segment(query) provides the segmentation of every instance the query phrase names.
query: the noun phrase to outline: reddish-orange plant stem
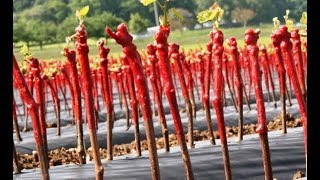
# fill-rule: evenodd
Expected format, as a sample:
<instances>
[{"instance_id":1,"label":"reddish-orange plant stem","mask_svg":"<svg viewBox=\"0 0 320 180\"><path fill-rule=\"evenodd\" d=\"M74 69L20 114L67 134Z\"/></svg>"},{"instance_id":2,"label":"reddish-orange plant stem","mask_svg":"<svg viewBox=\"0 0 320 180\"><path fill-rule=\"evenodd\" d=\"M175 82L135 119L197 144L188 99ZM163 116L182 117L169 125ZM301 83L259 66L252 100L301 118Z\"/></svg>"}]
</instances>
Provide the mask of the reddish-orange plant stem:
<instances>
[{"instance_id":1,"label":"reddish-orange plant stem","mask_svg":"<svg viewBox=\"0 0 320 180\"><path fill-rule=\"evenodd\" d=\"M123 53L127 56L137 89L138 100L142 108L142 113L144 120L145 126L148 145L149 154L152 174L152 180L160 179L160 173L158 159L157 150L155 140L154 128L152 118L152 111L151 104L147 82L144 74L142 68L140 56L135 45L133 43L133 37L129 33L125 24L121 23L117 28L117 33L113 32L109 27L106 27L105 31L111 38L115 39L118 44L122 45L122 49Z\"/></svg>"},{"instance_id":2,"label":"reddish-orange plant stem","mask_svg":"<svg viewBox=\"0 0 320 180\"><path fill-rule=\"evenodd\" d=\"M99 147L97 141L96 124L95 119L94 108L93 87L93 83L89 61L88 52L89 54L89 48L87 44L87 33L84 24L80 24L75 28L76 34L75 33L76 41L75 45L77 50L77 56L79 57L79 61L81 69L81 77L83 89L85 105L85 109L88 123L89 132L91 145L93 153L93 158L95 166L96 179L103 179L104 169L101 162L99 151Z\"/></svg>"},{"instance_id":3,"label":"reddish-orange plant stem","mask_svg":"<svg viewBox=\"0 0 320 180\"><path fill-rule=\"evenodd\" d=\"M16 84L21 96L21 98L26 105L26 106L29 110L30 115L32 123L33 131L35 142L36 148L39 154L39 160L40 164L41 174L43 180L48 180L50 179L49 175L48 166L48 157L47 159L48 154L46 154L44 146L43 137L42 133L41 132L41 125L39 119L39 115L38 106L32 95L29 90L26 82L21 72L18 64L14 55L13 56L13 73L15 84Z\"/></svg>"},{"instance_id":4,"label":"reddish-orange plant stem","mask_svg":"<svg viewBox=\"0 0 320 180\"><path fill-rule=\"evenodd\" d=\"M183 73L181 62L180 63L179 45L175 43L171 43L169 46L169 53L173 59L174 61L173 65L175 71L178 76L179 81L182 92L186 105L186 110L188 118L188 141L190 148L194 148L193 131L193 120L192 109L190 100L187 87Z\"/></svg>"},{"instance_id":5,"label":"reddish-orange plant stem","mask_svg":"<svg viewBox=\"0 0 320 180\"><path fill-rule=\"evenodd\" d=\"M266 117L262 87L261 82L261 74L258 59L259 48L257 47L257 43L259 36L259 32L257 32L252 29L248 29L247 31L246 29L244 40L247 46L249 60L251 69L250 73L254 84L254 88L255 92L257 108L258 122L258 126L256 130L258 133L260 137L260 141L262 146L262 153L263 163L265 175L265 179L270 180L274 179L273 178L271 162L271 157L269 148L268 135L267 121Z\"/></svg>"},{"instance_id":6,"label":"reddish-orange plant stem","mask_svg":"<svg viewBox=\"0 0 320 180\"><path fill-rule=\"evenodd\" d=\"M212 47L213 45L212 40L213 34L211 31L210 36L210 42L206 45L205 64L205 72L201 74L205 75L202 78L204 82L203 83L204 88L202 92L202 100L205 112L206 118L207 130L209 134L210 143L213 145L215 145L216 144L214 135L213 134L213 129L211 117L210 106L210 98L209 94L210 88L210 78L212 70L211 66L212 56Z\"/></svg>"},{"instance_id":7,"label":"reddish-orange plant stem","mask_svg":"<svg viewBox=\"0 0 320 180\"><path fill-rule=\"evenodd\" d=\"M218 129L220 137L224 167L225 177L227 180L231 180L232 178L230 162L228 149L226 133L224 120L223 109L223 103L222 105L223 100L221 96L222 94L223 88L223 84L222 79L223 81L222 66L222 57L224 49L223 44L223 35L222 31L215 29L214 28L212 37L213 47L213 53L214 65L213 63L214 70L213 74L215 78L214 79L214 88L213 105L216 113L218 126Z\"/></svg>"},{"instance_id":8,"label":"reddish-orange plant stem","mask_svg":"<svg viewBox=\"0 0 320 180\"><path fill-rule=\"evenodd\" d=\"M133 123L135 128L135 145L137 156L141 156L141 147L140 136L139 123L138 104L134 83L134 80L132 72L130 68L130 65L126 56L124 55L122 56L121 57L121 61L123 65L124 71L127 78L126 79L127 83L128 81L129 89L129 93L131 98L130 100L130 104L131 106Z\"/></svg>"},{"instance_id":9,"label":"reddish-orange plant stem","mask_svg":"<svg viewBox=\"0 0 320 180\"><path fill-rule=\"evenodd\" d=\"M243 90L244 90L243 86L244 86L242 81L241 70L239 59L239 53L238 51L236 38L232 36L228 40L228 45L230 46L231 54L231 58L233 63L233 67L235 79L236 92L237 96L237 105L239 109L238 128L238 139L239 141L243 140Z\"/></svg>"},{"instance_id":10,"label":"reddish-orange plant stem","mask_svg":"<svg viewBox=\"0 0 320 180\"><path fill-rule=\"evenodd\" d=\"M152 89L155 95L155 100L157 104L158 109L158 113L159 121L162 127L163 143L164 143L165 151L168 152L170 151L169 139L167 125L164 110L161 97L160 92L157 81L157 79L161 79L160 78L157 74L157 71L156 64L158 60L156 54L156 49L155 45L151 44L148 44L147 46L147 50L148 58L150 61L150 74L149 78L152 86Z\"/></svg>"},{"instance_id":11,"label":"reddish-orange plant stem","mask_svg":"<svg viewBox=\"0 0 320 180\"><path fill-rule=\"evenodd\" d=\"M83 128L82 107L81 90L79 82L79 78L78 74L76 56L76 52L73 50L70 51L68 47L64 47L64 55L66 56L67 60L66 64L69 70L71 87L71 92L74 104L73 110L74 114L74 119L76 124L77 130L77 149L79 157L79 163L82 164L86 164L86 154L84 145Z\"/></svg>"}]
</instances>

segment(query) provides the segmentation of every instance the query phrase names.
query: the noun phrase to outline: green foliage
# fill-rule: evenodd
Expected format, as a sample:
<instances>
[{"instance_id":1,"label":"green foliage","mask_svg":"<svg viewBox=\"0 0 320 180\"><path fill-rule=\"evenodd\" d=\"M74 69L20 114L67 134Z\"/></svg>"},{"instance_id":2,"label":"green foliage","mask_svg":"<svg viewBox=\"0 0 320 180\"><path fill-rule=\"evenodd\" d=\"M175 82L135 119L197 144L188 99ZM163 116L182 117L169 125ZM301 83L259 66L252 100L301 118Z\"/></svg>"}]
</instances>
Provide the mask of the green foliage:
<instances>
[{"instance_id":1,"label":"green foliage","mask_svg":"<svg viewBox=\"0 0 320 180\"><path fill-rule=\"evenodd\" d=\"M102 14L89 17L86 19L85 24L88 34L89 37L96 37L94 38L106 37L105 33L104 31L106 26L110 27L111 29L115 31L118 25L122 22L124 22L124 20L120 18L119 18L112 14L107 12L102 13Z\"/></svg>"},{"instance_id":2,"label":"green foliage","mask_svg":"<svg viewBox=\"0 0 320 180\"><path fill-rule=\"evenodd\" d=\"M80 20L78 21L82 22L84 21L84 17L88 14L89 10L89 6L88 5L84 7L79 10L76 10L76 17Z\"/></svg>"},{"instance_id":3,"label":"green foliage","mask_svg":"<svg viewBox=\"0 0 320 180\"><path fill-rule=\"evenodd\" d=\"M217 29L219 25L220 20L221 21L224 10L216 3L215 3L207 10L205 10L198 13L197 18L199 23L203 23L209 21L214 21L214 25Z\"/></svg>"},{"instance_id":4,"label":"green foliage","mask_svg":"<svg viewBox=\"0 0 320 180\"><path fill-rule=\"evenodd\" d=\"M50 13L50 20L54 22L55 24L59 24L62 23L63 20L71 14L70 8L67 5L64 1L60 0L50 0L52 1L48 1L43 5L45 5L46 11L49 15Z\"/></svg>"},{"instance_id":5,"label":"green foliage","mask_svg":"<svg viewBox=\"0 0 320 180\"><path fill-rule=\"evenodd\" d=\"M29 51L29 49L27 45L23 45L20 52L23 56L25 59L29 59L33 56L32 55Z\"/></svg>"},{"instance_id":6,"label":"green foliage","mask_svg":"<svg viewBox=\"0 0 320 180\"><path fill-rule=\"evenodd\" d=\"M194 26L196 22L194 17L192 13L185 9L181 8L174 8L174 10L171 9L173 9L172 7L169 11L169 16L170 28L173 30L183 30L183 28L192 29L193 29Z\"/></svg>"},{"instance_id":7,"label":"green foliage","mask_svg":"<svg viewBox=\"0 0 320 180\"><path fill-rule=\"evenodd\" d=\"M58 26L57 31L56 38L58 43L59 42L64 42L66 36L69 36L75 33L75 28L79 23L77 19L73 16L69 16Z\"/></svg>"},{"instance_id":8,"label":"green foliage","mask_svg":"<svg viewBox=\"0 0 320 180\"><path fill-rule=\"evenodd\" d=\"M244 28L246 28L247 22L252 19L256 16L256 14L253 10L249 9L241 8L235 8L231 13L232 18L238 22L241 22L243 24Z\"/></svg>"},{"instance_id":9,"label":"green foliage","mask_svg":"<svg viewBox=\"0 0 320 180\"><path fill-rule=\"evenodd\" d=\"M140 0L140 1L144 6L148 6L150 4L154 2L156 2L156 0Z\"/></svg>"},{"instance_id":10,"label":"green foliage","mask_svg":"<svg viewBox=\"0 0 320 180\"><path fill-rule=\"evenodd\" d=\"M130 19L128 23L128 27L131 33L138 34L143 32L146 31L147 27L149 27L151 23L150 22L148 19L145 19L141 17L139 13L134 13L130 15Z\"/></svg>"}]
</instances>

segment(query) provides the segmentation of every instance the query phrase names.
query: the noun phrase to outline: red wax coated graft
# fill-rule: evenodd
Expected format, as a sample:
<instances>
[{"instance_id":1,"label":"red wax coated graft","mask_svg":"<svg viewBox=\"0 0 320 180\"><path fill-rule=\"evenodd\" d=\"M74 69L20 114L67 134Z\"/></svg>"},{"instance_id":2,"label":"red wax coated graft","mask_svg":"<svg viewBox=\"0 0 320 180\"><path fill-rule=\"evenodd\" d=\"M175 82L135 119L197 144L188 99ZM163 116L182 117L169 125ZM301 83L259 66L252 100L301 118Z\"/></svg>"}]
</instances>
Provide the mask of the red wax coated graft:
<instances>
[{"instance_id":1,"label":"red wax coated graft","mask_svg":"<svg viewBox=\"0 0 320 180\"><path fill-rule=\"evenodd\" d=\"M69 90L71 90L72 98L74 98L73 102L74 102L73 112L74 112L75 121L79 121L82 122L82 114L81 95L81 89L79 84L79 80L77 68L76 56L76 52L72 50L70 52L69 48L65 47L64 50L64 54L67 58L67 66L69 70L71 86L73 88Z\"/></svg>"},{"instance_id":2,"label":"red wax coated graft","mask_svg":"<svg viewBox=\"0 0 320 180\"><path fill-rule=\"evenodd\" d=\"M218 126L221 142L225 142L226 140L225 130L224 123L224 118L222 106L222 92L224 87L223 85L222 64L222 57L223 51L224 49L222 44L223 42L223 35L221 31L219 30L213 30L213 35L212 39L213 41L213 45L214 73L213 71L214 79L214 86L213 91L214 89L213 104L216 111Z\"/></svg>"},{"instance_id":3,"label":"red wax coated graft","mask_svg":"<svg viewBox=\"0 0 320 180\"><path fill-rule=\"evenodd\" d=\"M243 98L242 99L243 95L243 84L241 78L241 69L239 59L239 54L237 46L236 38L234 37L230 37L228 43L228 44L230 47L231 58L233 63L233 67L235 79L235 81L234 79L236 87L238 102L238 107L242 106Z\"/></svg>"},{"instance_id":4,"label":"red wax coated graft","mask_svg":"<svg viewBox=\"0 0 320 180\"><path fill-rule=\"evenodd\" d=\"M259 35L252 29L248 29L245 34L244 40L247 45L248 57L249 57L250 65L250 70L251 68L250 75L251 75L254 86L255 91L257 108L258 120L258 126L256 130L259 134L264 134L268 132L267 125L264 102L262 87L261 82L261 73L258 60L258 55L259 49L256 44L259 37Z\"/></svg>"},{"instance_id":5,"label":"red wax coated graft","mask_svg":"<svg viewBox=\"0 0 320 180\"><path fill-rule=\"evenodd\" d=\"M122 45L123 51L127 56L132 72L134 76L134 80L137 88L137 93L138 99L143 109L144 109L143 114L145 120L152 120L152 116L151 118L152 113L150 100L147 83L142 69L140 57L138 54L136 47L132 42L133 38L132 37L128 32L126 27L124 23L121 23L118 27L118 28L116 33L112 32L110 28L106 28L106 32L110 37L115 39L118 44Z\"/></svg>"},{"instance_id":6,"label":"red wax coated graft","mask_svg":"<svg viewBox=\"0 0 320 180\"><path fill-rule=\"evenodd\" d=\"M271 38L274 49L274 58L275 64L277 68L278 73L279 73L280 91L281 93L285 93L286 91L286 83L285 85L286 79L286 73L284 65L283 57L282 56L280 47L281 39L281 34L275 32L271 34Z\"/></svg>"},{"instance_id":7,"label":"red wax coated graft","mask_svg":"<svg viewBox=\"0 0 320 180\"><path fill-rule=\"evenodd\" d=\"M161 124L162 124L165 119L163 106L162 103L160 92L157 82L157 79L161 78L157 75L156 61L157 62L158 60L156 54L156 48L154 45L150 44L147 45L147 50L148 58L150 61L150 77L149 75L150 80L153 90L155 93L155 99L158 106L159 116L159 120Z\"/></svg>"},{"instance_id":8,"label":"red wax coated graft","mask_svg":"<svg viewBox=\"0 0 320 180\"><path fill-rule=\"evenodd\" d=\"M98 43L98 47L100 59L100 62L99 60L102 75L103 89L104 96L107 108L107 112L108 114L113 112L113 101L110 90L109 79L108 60L108 58L107 58L110 51L110 49L105 47L104 46L104 41L99 41Z\"/></svg>"},{"instance_id":9,"label":"red wax coated graft","mask_svg":"<svg viewBox=\"0 0 320 180\"><path fill-rule=\"evenodd\" d=\"M172 115L177 136L178 141L181 141L181 137L184 138L184 134L178 107L177 105L176 94L175 89L173 83L172 76L168 54L168 44L167 39L169 35L170 31L170 30L169 26L160 26L160 30L156 33L155 38L156 36L156 41L157 55L159 59L159 68L163 82L163 90L167 97L167 99L170 105L170 111Z\"/></svg>"},{"instance_id":10,"label":"red wax coated graft","mask_svg":"<svg viewBox=\"0 0 320 180\"><path fill-rule=\"evenodd\" d=\"M180 59L183 71L186 73L187 80L188 84L187 82L187 87L189 91L192 90L193 90L194 86L194 82L192 77L191 66L190 62L188 62L186 61L186 57L184 53L180 53ZM196 73L195 71L192 72Z\"/></svg>"},{"instance_id":11,"label":"red wax coated graft","mask_svg":"<svg viewBox=\"0 0 320 180\"><path fill-rule=\"evenodd\" d=\"M32 122L33 131L34 135L35 143L39 144L43 144L42 138L41 127L39 119L38 106L33 97L30 91L23 75L20 70L19 66L14 55L13 56L13 71L14 81L18 90L19 90L21 97L21 98L29 110L30 115Z\"/></svg>"},{"instance_id":12,"label":"red wax coated graft","mask_svg":"<svg viewBox=\"0 0 320 180\"><path fill-rule=\"evenodd\" d=\"M127 78L127 81L129 85L129 90L130 98L130 103L132 110L132 117L134 124L140 123L139 122L138 107L138 103L137 101L135 89L133 76L132 72L130 68L130 65L126 56L127 55L123 55L122 57L121 55L121 63L122 61L124 71Z\"/></svg>"},{"instance_id":13,"label":"red wax coated graft","mask_svg":"<svg viewBox=\"0 0 320 180\"><path fill-rule=\"evenodd\" d=\"M214 43L210 42L208 44L207 42L206 49L207 49L205 57L206 58L205 65L205 72L203 77L204 81L204 87L202 95L202 100L205 106L209 107L209 100L210 82L211 65L212 51L213 44ZM211 39L213 37L213 33L211 31L210 36ZM211 40L212 42L212 39Z\"/></svg>"},{"instance_id":14,"label":"red wax coated graft","mask_svg":"<svg viewBox=\"0 0 320 180\"><path fill-rule=\"evenodd\" d=\"M92 93L93 87L93 80L91 75L91 71L89 63L88 52L89 54L89 48L87 44L87 33L85 28L83 25L79 25L75 30L76 30L76 40L75 44L77 51L79 59L81 70L82 89L83 89L85 104L86 108L85 109L87 118L88 126L89 129L96 129L95 117L94 112L94 106L93 91Z\"/></svg>"},{"instance_id":15,"label":"red wax coated graft","mask_svg":"<svg viewBox=\"0 0 320 180\"><path fill-rule=\"evenodd\" d=\"M129 33L127 28L125 24L121 23L117 28L117 32L113 32L109 27L106 27L105 31L111 38L115 39L118 44L122 45L122 51L126 56L129 62L130 67L133 75L135 84L137 88L137 93L139 104L141 105L143 118L145 123L149 154L152 173L152 179L160 179L160 173L157 153L156 148L153 123L152 118L152 114L151 103L149 95L149 91L147 81L142 68L140 56L135 45L133 43L133 37Z\"/></svg>"},{"instance_id":16,"label":"red wax coated graft","mask_svg":"<svg viewBox=\"0 0 320 180\"><path fill-rule=\"evenodd\" d=\"M174 59L174 63L173 63L176 74L177 73L180 83L180 84L184 98L187 99L189 99L189 96L187 87L184 76L182 70L182 66L180 61L179 46L179 45L175 43L171 43L169 46L169 55L170 53L173 59Z\"/></svg>"},{"instance_id":17,"label":"red wax coated graft","mask_svg":"<svg viewBox=\"0 0 320 180\"><path fill-rule=\"evenodd\" d=\"M287 27L286 26L282 26L278 31L280 31L277 33L281 34L282 40L280 44L280 47L284 58L284 62L286 69L287 72L292 83L294 90L298 103L301 114L301 118L303 123L304 134L305 148L305 152L307 155L307 109L302 92L300 86L297 74L294 67L292 55L291 56L292 43L290 40L291 35L290 34Z\"/></svg>"},{"instance_id":18,"label":"red wax coated graft","mask_svg":"<svg viewBox=\"0 0 320 180\"><path fill-rule=\"evenodd\" d=\"M45 95L43 84L44 84L42 79L39 64L40 66L38 59L34 58L32 58L28 60L28 61L31 72L34 78L34 86L36 93L36 101L38 105L40 127L41 129L41 134L42 132L44 143L46 139L46 129L45 110L45 99L44 95Z\"/></svg>"},{"instance_id":19,"label":"red wax coated graft","mask_svg":"<svg viewBox=\"0 0 320 180\"><path fill-rule=\"evenodd\" d=\"M292 46L292 51L294 62L296 68L298 79L301 89L303 95L305 96L306 94L305 80L304 73L302 53L301 46L301 42L300 38L299 29L293 29L291 32L291 36L293 47Z\"/></svg>"}]
</instances>

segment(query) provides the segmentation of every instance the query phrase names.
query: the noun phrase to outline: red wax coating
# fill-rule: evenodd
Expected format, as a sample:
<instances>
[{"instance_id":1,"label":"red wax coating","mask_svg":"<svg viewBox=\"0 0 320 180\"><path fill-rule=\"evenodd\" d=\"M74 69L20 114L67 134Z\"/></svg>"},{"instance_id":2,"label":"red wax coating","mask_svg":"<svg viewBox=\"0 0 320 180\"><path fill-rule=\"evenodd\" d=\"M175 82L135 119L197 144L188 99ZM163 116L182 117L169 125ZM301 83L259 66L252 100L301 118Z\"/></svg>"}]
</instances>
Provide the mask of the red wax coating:
<instances>
[{"instance_id":1,"label":"red wax coating","mask_svg":"<svg viewBox=\"0 0 320 180\"><path fill-rule=\"evenodd\" d=\"M305 152L307 155L307 109L302 92L300 86L298 78L297 73L294 66L293 59L291 53L292 47L292 43L290 40L290 33L288 32L288 28L285 26L283 26L278 30L280 35L281 33L282 40L280 44L281 50L283 54L284 58L284 62L286 69L287 72L291 80L294 90L298 103L301 114L301 118L303 123L304 134L305 148Z\"/></svg>"},{"instance_id":2,"label":"red wax coating","mask_svg":"<svg viewBox=\"0 0 320 180\"><path fill-rule=\"evenodd\" d=\"M172 115L176 132L178 141L184 141L185 137L182 124L178 106L177 102L175 89L173 83L172 75L170 65L168 54L168 44L167 40L170 32L170 27L168 26L160 26L160 27L159 31L155 34L156 40L155 38L156 43L157 53L159 60L159 68L161 76L163 80L163 90L166 96L170 106L170 111Z\"/></svg>"},{"instance_id":3,"label":"red wax coating","mask_svg":"<svg viewBox=\"0 0 320 180\"><path fill-rule=\"evenodd\" d=\"M116 33L112 31L109 27L106 27L106 32L111 38L115 39L118 44L122 45L123 50L122 48L123 53L127 56L132 72L134 76L134 81L136 85L137 89L137 93L139 102L140 103L143 110L143 116L145 121L151 121L152 119L152 112L151 105L148 88L146 79L142 69L141 61L136 46L132 43L133 39L133 38L129 33L125 24L121 23L118 27Z\"/></svg>"},{"instance_id":4,"label":"red wax coating","mask_svg":"<svg viewBox=\"0 0 320 180\"><path fill-rule=\"evenodd\" d=\"M264 102L262 87L261 82L261 77L262 73L260 70L258 59L258 55L259 49L256 44L259 37L258 33L257 33L252 29L248 29L245 33L245 35L244 40L247 45L247 49L249 57L251 71L250 74L251 75L254 86L255 91L257 108L258 120L258 126L256 130L259 134L264 134L268 132L267 125Z\"/></svg>"},{"instance_id":5,"label":"red wax coating","mask_svg":"<svg viewBox=\"0 0 320 180\"><path fill-rule=\"evenodd\" d=\"M175 72L177 73L180 83L180 85L182 89L182 93L185 99L189 99L189 96L187 87L183 73L182 66L180 61L179 46L179 45L175 43L171 43L169 46L169 53L174 60L174 64L173 62Z\"/></svg>"},{"instance_id":6,"label":"red wax coating","mask_svg":"<svg viewBox=\"0 0 320 180\"><path fill-rule=\"evenodd\" d=\"M41 132L41 125L39 119L38 106L31 93L28 87L24 77L20 70L19 66L14 55L13 56L13 71L14 81L18 90L19 90L21 97L21 98L29 110L30 115L32 123L33 130L35 142L41 146L41 144L44 144L42 140L43 136Z\"/></svg>"},{"instance_id":7,"label":"red wax coating","mask_svg":"<svg viewBox=\"0 0 320 180\"><path fill-rule=\"evenodd\" d=\"M223 45L223 35L221 31L219 30L213 30L212 40L213 42L213 55L214 63L213 61L214 71L213 73L214 77L214 89L213 104L216 112L218 127L221 142L226 142L226 136L224 120L222 100L222 92L224 87L223 84L222 63L222 57L224 48Z\"/></svg>"},{"instance_id":8,"label":"red wax coating","mask_svg":"<svg viewBox=\"0 0 320 180\"><path fill-rule=\"evenodd\" d=\"M81 73L82 87L84 95L85 104L86 108L85 108L88 125L89 130L90 129L96 129L96 125L94 111L93 87L93 81L90 68L88 55L89 51L89 48L87 44L87 33L85 27L82 25L80 25L75 29L76 33L76 41L75 45L77 50L77 56L78 54L81 69Z\"/></svg>"},{"instance_id":9,"label":"red wax coating","mask_svg":"<svg viewBox=\"0 0 320 180\"><path fill-rule=\"evenodd\" d=\"M40 65L38 59L34 58L30 58L32 59L28 60L29 66L32 74L34 78L34 85L36 93L36 101L38 105L39 119L41 132L43 137L43 140L45 143L46 139L46 129L45 110L45 97L44 99L45 92L43 86L44 84L41 75L40 69Z\"/></svg>"},{"instance_id":10,"label":"red wax coating","mask_svg":"<svg viewBox=\"0 0 320 180\"><path fill-rule=\"evenodd\" d=\"M111 50L107 47L104 47L104 41L99 41L98 43L98 47L100 59L99 63L100 65L102 75L102 79L103 85L102 83L103 88L103 92L106 104L107 109L107 113L110 114L113 112L113 99L110 90L109 79L108 60L108 55L110 51Z\"/></svg>"},{"instance_id":11,"label":"red wax coating","mask_svg":"<svg viewBox=\"0 0 320 180\"><path fill-rule=\"evenodd\" d=\"M286 71L284 65L283 57L281 53L280 45L281 41L281 34L275 32L271 34L271 38L273 45L274 53L274 57L275 65L276 65L279 76L280 92L281 93L285 93L286 91L286 83L285 85L286 79Z\"/></svg>"},{"instance_id":12,"label":"red wax coating","mask_svg":"<svg viewBox=\"0 0 320 180\"><path fill-rule=\"evenodd\" d=\"M235 79L236 91L237 91L238 107L242 106L243 102L243 84L241 76L241 70L239 58L239 52L237 46L236 38L234 37L230 37L228 41L228 44L230 47L231 58L233 63L233 67Z\"/></svg>"},{"instance_id":13,"label":"red wax coating","mask_svg":"<svg viewBox=\"0 0 320 180\"><path fill-rule=\"evenodd\" d=\"M303 95L306 95L305 79L304 74L303 62L301 46L301 41L299 31L299 29L293 29L291 32L291 36L293 47L292 46L292 51L294 62L296 69L299 82Z\"/></svg>"},{"instance_id":14,"label":"red wax coating","mask_svg":"<svg viewBox=\"0 0 320 180\"><path fill-rule=\"evenodd\" d=\"M206 52L205 59L206 57L205 63L205 67L204 80L204 87L202 95L202 100L205 107L209 107L209 100L210 82L211 65L212 53L212 49L213 45L212 41L213 33L211 32L210 34L211 42L207 43L206 48L207 49Z\"/></svg>"},{"instance_id":15,"label":"red wax coating","mask_svg":"<svg viewBox=\"0 0 320 180\"><path fill-rule=\"evenodd\" d=\"M148 58L150 61L150 76L149 76L152 87L153 90L155 94L155 98L158 108L159 120L161 124L165 121L164 111L162 101L160 92L157 81L160 77L158 76L157 71L156 64L158 60L156 54L156 49L155 45L151 44L148 44L147 46L147 50Z\"/></svg>"},{"instance_id":16,"label":"red wax coating","mask_svg":"<svg viewBox=\"0 0 320 180\"><path fill-rule=\"evenodd\" d=\"M133 76L132 72L130 68L130 65L126 56L127 55L122 55L121 58L121 63L122 61L124 71L127 78L127 81L129 85L129 89L130 99L130 103L132 110L132 117L134 125L139 123L138 104L136 96L136 92L135 89Z\"/></svg>"},{"instance_id":17,"label":"red wax coating","mask_svg":"<svg viewBox=\"0 0 320 180\"><path fill-rule=\"evenodd\" d=\"M64 50L64 54L67 58L67 66L69 70L71 86L72 88L72 98L74 98L74 106L73 110L75 119L75 121L79 121L82 122L82 114L81 95L81 89L79 83L79 78L77 69L76 52L73 50L70 51L68 47L65 47Z\"/></svg>"}]
</instances>

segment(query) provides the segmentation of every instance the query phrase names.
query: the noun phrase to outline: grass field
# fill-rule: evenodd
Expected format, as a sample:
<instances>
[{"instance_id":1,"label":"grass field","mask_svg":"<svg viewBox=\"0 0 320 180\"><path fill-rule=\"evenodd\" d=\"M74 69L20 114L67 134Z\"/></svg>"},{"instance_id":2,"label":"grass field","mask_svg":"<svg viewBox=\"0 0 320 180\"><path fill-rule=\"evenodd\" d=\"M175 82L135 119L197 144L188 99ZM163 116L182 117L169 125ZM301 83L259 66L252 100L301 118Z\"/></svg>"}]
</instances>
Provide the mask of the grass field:
<instances>
[{"instance_id":1,"label":"grass field","mask_svg":"<svg viewBox=\"0 0 320 180\"><path fill-rule=\"evenodd\" d=\"M204 47L209 40L209 33L211 30L211 28L207 29L195 30L181 32L177 31L171 32L169 38L169 42L175 42L179 44L183 48L186 50L195 48L200 46ZM270 36L273 28L273 24L264 24L259 26L249 26L245 29L241 27L239 28L221 28L224 34L224 41L231 36L237 37L238 42L238 46L243 47L244 43L243 38L245 30L249 28L259 28L261 31L260 37L258 43L261 44L270 44ZM65 58L61 53L66 43L58 43L56 44L44 45L42 50L40 50L39 46L34 46L30 47L30 51L34 56L40 60L64 60ZM153 36L148 38L138 39L133 42L137 45L138 50L141 51L145 50L146 45L154 42ZM106 45L111 49L110 54L116 57L120 55L121 51L121 46L116 44L113 40L109 39ZM97 39L90 39L89 37L88 42L90 51L89 56L93 58L97 57L98 53L96 45ZM16 57L19 61L23 59L20 52L20 48L15 48L14 53ZM73 45L71 45L70 48L75 49ZM20 42L17 46L22 45ZM90 32L88 32L89 36L90 38Z\"/></svg>"}]
</instances>

